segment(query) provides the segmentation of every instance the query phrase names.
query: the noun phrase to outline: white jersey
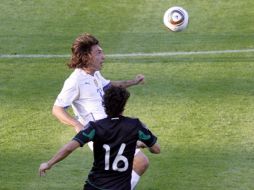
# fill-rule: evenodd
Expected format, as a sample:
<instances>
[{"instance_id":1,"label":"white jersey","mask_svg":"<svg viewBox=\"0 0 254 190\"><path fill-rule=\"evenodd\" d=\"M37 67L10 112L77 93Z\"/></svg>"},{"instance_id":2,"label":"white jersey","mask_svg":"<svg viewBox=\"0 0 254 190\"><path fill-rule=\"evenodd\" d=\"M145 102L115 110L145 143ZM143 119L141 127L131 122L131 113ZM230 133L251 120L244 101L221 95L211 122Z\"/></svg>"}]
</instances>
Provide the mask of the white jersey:
<instances>
[{"instance_id":1,"label":"white jersey","mask_svg":"<svg viewBox=\"0 0 254 190\"><path fill-rule=\"evenodd\" d=\"M62 107L67 107L72 106L74 113L79 121L84 125L85 125L90 121L94 120L98 120L106 117L106 114L102 105L102 97L104 94L104 88L110 85L110 81L103 78L99 71L96 71L93 76L80 69L77 68L66 80L62 89L56 100L54 105Z\"/></svg>"}]
</instances>

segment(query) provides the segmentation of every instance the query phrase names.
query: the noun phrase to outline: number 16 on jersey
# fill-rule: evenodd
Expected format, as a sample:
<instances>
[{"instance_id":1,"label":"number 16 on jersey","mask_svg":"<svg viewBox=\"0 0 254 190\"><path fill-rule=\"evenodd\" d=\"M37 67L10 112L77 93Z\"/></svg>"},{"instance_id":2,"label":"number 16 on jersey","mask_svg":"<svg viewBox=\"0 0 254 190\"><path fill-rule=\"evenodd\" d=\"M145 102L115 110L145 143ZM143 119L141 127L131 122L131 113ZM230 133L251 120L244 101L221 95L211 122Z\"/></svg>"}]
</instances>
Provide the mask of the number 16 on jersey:
<instances>
[{"instance_id":1,"label":"number 16 on jersey","mask_svg":"<svg viewBox=\"0 0 254 190\"><path fill-rule=\"evenodd\" d=\"M115 158L112 165L112 170L116 171L123 172L127 170L129 165L128 161L126 157L122 155L126 146L126 144L124 143L122 143L116 157ZM103 147L105 150L106 151L105 156L105 170L109 170L110 168L110 146L106 144L104 144ZM119 168L118 165L119 161L120 163L122 160L123 164L124 162L123 167Z\"/></svg>"}]
</instances>

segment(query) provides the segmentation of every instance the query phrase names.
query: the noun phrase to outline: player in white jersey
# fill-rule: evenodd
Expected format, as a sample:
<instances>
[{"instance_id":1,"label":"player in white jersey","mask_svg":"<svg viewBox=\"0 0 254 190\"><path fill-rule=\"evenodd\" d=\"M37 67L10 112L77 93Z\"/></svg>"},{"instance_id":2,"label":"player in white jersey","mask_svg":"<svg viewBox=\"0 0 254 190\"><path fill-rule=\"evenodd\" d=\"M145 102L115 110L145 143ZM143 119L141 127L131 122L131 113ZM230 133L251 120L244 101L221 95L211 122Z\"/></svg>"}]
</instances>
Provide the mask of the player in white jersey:
<instances>
[{"instance_id":1,"label":"player in white jersey","mask_svg":"<svg viewBox=\"0 0 254 190\"><path fill-rule=\"evenodd\" d=\"M102 103L102 97L104 93L103 88L110 85L110 81L104 79L98 71L95 72L93 76L85 72L81 69L77 68L70 76L65 82L62 90L55 101L55 105L61 107L67 107L71 105L75 114L76 118L84 127L89 121L98 120L106 117L105 111L101 105ZM78 127L75 131L79 131Z\"/></svg>"},{"instance_id":2,"label":"player in white jersey","mask_svg":"<svg viewBox=\"0 0 254 190\"><path fill-rule=\"evenodd\" d=\"M113 81L104 79L100 73L105 57L102 49L99 44L99 41L93 36L89 34L83 34L75 40L72 46L72 57L68 66L71 68L75 69L71 75L67 78L61 91L56 100L52 110L53 115L63 123L72 126L78 132L83 129L86 124L90 121L95 121L107 117L102 104L102 98L105 89L111 86L121 87L126 88L130 86L141 84L144 82L144 75L138 74L133 80ZM131 184L132 184L132 189L134 189L139 180L140 176L145 172L149 164L149 160L142 151L138 151L135 155L133 163L133 168ZM71 116L66 110L71 105L76 117Z\"/></svg>"}]
</instances>

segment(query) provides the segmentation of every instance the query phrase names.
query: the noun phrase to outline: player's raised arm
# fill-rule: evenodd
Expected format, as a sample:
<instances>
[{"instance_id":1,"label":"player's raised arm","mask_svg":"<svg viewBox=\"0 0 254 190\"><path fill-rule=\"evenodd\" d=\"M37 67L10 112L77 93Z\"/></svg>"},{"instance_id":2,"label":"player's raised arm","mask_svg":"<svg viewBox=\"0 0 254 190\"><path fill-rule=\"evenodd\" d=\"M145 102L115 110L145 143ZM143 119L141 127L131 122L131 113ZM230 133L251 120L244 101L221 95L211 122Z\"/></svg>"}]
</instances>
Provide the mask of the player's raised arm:
<instances>
[{"instance_id":1,"label":"player's raised arm","mask_svg":"<svg viewBox=\"0 0 254 190\"><path fill-rule=\"evenodd\" d=\"M111 81L112 86L118 87L127 88L131 86L140 84L144 84L145 79L144 75L140 74L139 74L137 75L136 75L134 79L129 80L115 81Z\"/></svg>"}]
</instances>

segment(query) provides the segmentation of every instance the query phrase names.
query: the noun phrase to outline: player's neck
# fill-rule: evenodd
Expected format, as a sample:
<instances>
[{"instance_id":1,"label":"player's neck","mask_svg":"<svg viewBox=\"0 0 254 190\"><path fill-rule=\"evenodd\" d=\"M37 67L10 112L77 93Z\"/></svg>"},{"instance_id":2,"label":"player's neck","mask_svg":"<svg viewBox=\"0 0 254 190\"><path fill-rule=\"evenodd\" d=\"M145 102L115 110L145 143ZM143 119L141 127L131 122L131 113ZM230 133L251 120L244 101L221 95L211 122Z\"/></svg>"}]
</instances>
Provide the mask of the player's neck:
<instances>
[{"instance_id":1,"label":"player's neck","mask_svg":"<svg viewBox=\"0 0 254 190\"><path fill-rule=\"evenodd\" d=\"M88 74L94 76L95 70L88 68L82 68L83 71Z\"/></svg>"}]
</instances>

